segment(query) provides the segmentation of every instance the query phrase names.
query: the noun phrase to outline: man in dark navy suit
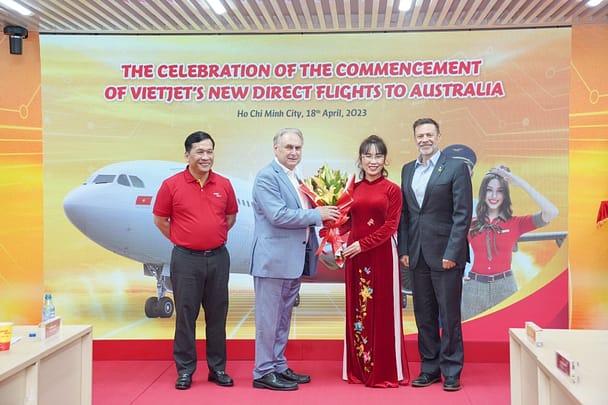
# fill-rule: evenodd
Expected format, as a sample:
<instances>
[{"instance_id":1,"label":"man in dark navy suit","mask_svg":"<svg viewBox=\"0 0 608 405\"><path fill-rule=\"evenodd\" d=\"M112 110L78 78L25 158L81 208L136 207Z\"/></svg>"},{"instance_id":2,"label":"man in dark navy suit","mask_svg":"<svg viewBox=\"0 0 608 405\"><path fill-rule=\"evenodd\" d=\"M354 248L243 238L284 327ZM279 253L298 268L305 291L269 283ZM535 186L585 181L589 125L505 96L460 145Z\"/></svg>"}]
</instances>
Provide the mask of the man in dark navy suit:
<instances>
[{"instance_id":1,"label":"man in dark navy suit","mask_svg":"<svg viewBox=\"0 0 608 405\"><path fill-rule=\"evenodd\" d=\"M402 171L402 181L403 205L399 229L399 252L401 263L411 270L414 310L418 333L418 344L421 360L421 373L411 384L415 387L425 387L437 382L444 376L444 391L456 391L461 389L460 378L463 366L464 356L460 309L462 289L462 278L465 265L469 259L467 236L472 214L472 189L470 172L464 160L451 158L439 151L441 135L438 123L430 118L420 118L413 123L414 137L419 155L417 159L404 165Z\"/></svg>"}]
</instances>

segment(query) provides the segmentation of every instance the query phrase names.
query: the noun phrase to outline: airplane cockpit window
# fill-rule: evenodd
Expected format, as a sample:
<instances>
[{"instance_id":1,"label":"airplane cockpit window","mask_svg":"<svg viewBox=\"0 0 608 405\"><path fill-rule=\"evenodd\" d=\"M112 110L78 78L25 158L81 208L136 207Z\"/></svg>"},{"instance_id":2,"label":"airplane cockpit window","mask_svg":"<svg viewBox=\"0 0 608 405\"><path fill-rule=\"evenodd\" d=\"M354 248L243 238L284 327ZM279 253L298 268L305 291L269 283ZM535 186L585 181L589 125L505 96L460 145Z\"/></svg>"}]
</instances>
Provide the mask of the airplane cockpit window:
<instances>
[{"instance_id":1,"label":"airplane cockpit window","mask_svg":"<svg viewBox=\"0 0 608 405\"><path fill-rule=\"evenodd\" d=\"M113 183L115 179L118 184L128 187L145 188L145 184L138 176L132 175L120 174L116 180L116 175L97 175L93 181L94 184L98 184Z\"/></svg>"},{"instance_id":2,"label":"airplane cockpit window","mask_svg":"<svg viewBox=\"0 0 608 405\"><path fill-rule=\"evenodd\" d=\"M145 188L145 185L143 181L138 177L133 175L129 175L129 179L130 179L133 186L133 187L140 188Z\"/></svg>"},{"instance_id":3,"label":"airplane cockpit window","mask_svg":"<svg viewBox=\"0 0 608 405\"><path fill-rule=\"evenodd\" d=\"M117 179L118 184L123 185L129 187L131 186L129 180L125 174L122 174L118 176L118 181Z\"/></svg>"},{"instance_id":4,"label":"airplane cockpit window","mask_svg":"<svg viewBox=\"0 0 608 405\"><path fill-rule=\"evenodd\" d=\"M96 176L94 180L93 181L94 184L101 184L112 183L114 180L116 176L115 175L101 174L97 176Z\"/></svg>"}]
</instances>

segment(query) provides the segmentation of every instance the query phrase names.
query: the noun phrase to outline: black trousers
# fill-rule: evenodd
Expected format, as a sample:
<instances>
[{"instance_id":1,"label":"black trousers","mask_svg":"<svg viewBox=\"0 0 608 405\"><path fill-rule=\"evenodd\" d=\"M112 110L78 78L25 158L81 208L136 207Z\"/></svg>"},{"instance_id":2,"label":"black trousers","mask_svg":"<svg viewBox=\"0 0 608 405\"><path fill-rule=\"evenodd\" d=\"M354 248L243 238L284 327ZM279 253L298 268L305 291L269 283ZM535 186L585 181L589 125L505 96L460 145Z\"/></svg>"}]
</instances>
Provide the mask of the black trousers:
<instances>
[{"instance_id":1,"label":"black trousers","mask_svg":"<svg viewBox=\"0 0 608 405\"><path fill-rule=\"evenodd\" d=\"M411 275L414 311L418 332L418 346L421 359L421 371L428 374L460 377L462 371L464 359L464 353L461 323L461 306L463 266L457 266L449 270L430 268L422 254Z\"/></svg>"},{"instance_id":2,"label":"black trousers","mask_svg":"<svg viewBox=\"0 0 608 405\"><path fill-rule=\"evenodd\" d=\"M196 339L196 322L202 305L205 317L206 345L206 357L209 370L221 371L225 370L226 362L226 321L229 301L228 296L228 288L230 261L228 250L224 246L211 256L206 256L185 252L177 248L173 249L171 260L171 278L175 303L176 315L174 342L174 358L178 374L186 373L191 374L195 373L197 362Z\"/></svg>"}]
</instances>

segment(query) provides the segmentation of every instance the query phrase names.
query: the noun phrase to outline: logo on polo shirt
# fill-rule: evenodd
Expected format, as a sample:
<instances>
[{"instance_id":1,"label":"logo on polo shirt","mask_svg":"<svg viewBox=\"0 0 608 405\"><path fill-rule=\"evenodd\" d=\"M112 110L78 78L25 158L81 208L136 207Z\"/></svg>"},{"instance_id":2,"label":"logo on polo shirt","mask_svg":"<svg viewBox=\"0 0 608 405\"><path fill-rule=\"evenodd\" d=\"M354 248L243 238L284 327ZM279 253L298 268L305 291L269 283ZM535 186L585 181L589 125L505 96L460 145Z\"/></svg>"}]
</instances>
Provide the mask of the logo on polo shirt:
<instances>
[{"instance_id":1,"label":"logo on polo shirt","mask_svg":"<svg viewBox=\"0 0 608 405\"><path fill-rule=\"evenodd\" d=\"M218 198L222 198L222 194L219 192L213 192L213 195Z\"/></svg>"}]
</instances>

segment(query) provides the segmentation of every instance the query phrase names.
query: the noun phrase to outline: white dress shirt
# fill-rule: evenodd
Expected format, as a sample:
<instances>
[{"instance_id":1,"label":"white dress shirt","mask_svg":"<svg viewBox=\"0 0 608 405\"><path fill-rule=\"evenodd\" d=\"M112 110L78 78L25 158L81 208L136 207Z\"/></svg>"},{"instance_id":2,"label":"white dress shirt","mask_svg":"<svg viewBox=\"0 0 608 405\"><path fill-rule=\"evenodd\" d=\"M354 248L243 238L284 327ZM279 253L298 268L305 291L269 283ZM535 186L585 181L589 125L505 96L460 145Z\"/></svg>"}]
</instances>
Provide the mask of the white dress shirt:
<instances>
[{"instance_id":1,"label":"white dress shirt","mask_svg":"<svg viewBox=\"0 0 608 405\"><path fill-rule=\"evenodd\" d=\"M441 153L442 152L438 151L428 160L426 165L423 164L420 156L416 161L415 165L415 169L412 181L412 189L416 197L419 207L421 207L423 202L427 186L431 175L436 165L438 159Z\"/></svg>"}]
</instances>

